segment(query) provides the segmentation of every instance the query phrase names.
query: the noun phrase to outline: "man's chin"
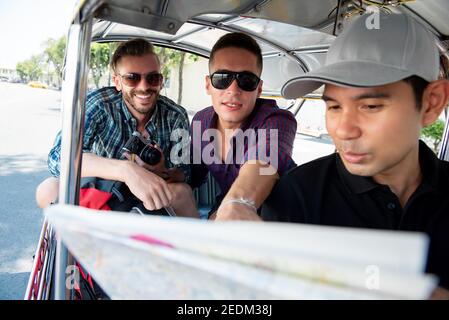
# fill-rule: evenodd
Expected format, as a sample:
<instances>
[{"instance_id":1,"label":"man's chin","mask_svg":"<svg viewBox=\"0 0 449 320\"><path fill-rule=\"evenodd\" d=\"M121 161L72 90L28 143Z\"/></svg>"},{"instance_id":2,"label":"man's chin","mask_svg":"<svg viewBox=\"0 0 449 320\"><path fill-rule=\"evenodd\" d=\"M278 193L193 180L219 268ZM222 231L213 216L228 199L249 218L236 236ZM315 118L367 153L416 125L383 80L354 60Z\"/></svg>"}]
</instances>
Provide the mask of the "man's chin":
<instances>
[{"instance_id":1,"label":"man's chin","mask_svg":"<svg viewBox=\"0 0 449 320\"><path fill-rule=\"evenodd\" d=\"M132 109L133 109L139 113L145 115L149 113L154 109L154 105L152 104L147 104L149 105L143 104L139 104L135 103L132 105Z\"/></svg>"},{"instance_id":2,"label":"man's chin","mask_svg":"<svg viewBox=\"0 0 449 320\"><path fill-rule=\"evenodd\" d=\"M372 168L365 164L353 164L343 161L345 167L347 171L353 175L361 176L365 177L369 177L373 175L374 174Z\"/></svg>"},{"instance_id":3,"label":"man's chin","mask_svg":"<svg viewBox=\"0 0 449 320\"><path fill-rule=\"evenodd\" d=\"M154 109L153 106L149 105L145 106L139 106L138 108L138 112L140 112L142 114L146 114L150 113Z\"/></svg>"},{"instance_id":4,"label":"man's chin","mask_svg":"<svg viewBox=\"0 0 449 320\"><path fill-rule=\"evenodd\" d=\"M218 115L222 121L225 121L231 123L240 123L244 121L245 119L245 118L244 114L230 114L226 112L224 112Z\"/></svg>"},{"instance_id":5,"label":"man's chin","mask_svg":"<svg viewBox=\"0 0 449 320\"><path fill-rule=\"evenodd\" d=\"M154 107L156 103L156 100L152 99L151 100L147 102L138 101L134 100L133 102L135 103L133 104L138 110L142 110L145 112L151 111Z\"/></svg>"}]
</instances>

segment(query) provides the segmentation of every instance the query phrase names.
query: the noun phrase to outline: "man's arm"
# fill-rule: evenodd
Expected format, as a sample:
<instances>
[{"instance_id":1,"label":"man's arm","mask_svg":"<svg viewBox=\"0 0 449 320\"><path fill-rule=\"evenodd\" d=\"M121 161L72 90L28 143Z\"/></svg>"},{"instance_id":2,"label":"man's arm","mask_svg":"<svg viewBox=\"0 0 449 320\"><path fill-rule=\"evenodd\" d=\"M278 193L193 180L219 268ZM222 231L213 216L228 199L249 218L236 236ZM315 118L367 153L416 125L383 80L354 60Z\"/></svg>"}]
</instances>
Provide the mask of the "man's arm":
<instances>
[{"instance_id":1,"label":"man's arm","mask_svg":"<svg viewBox=\"0 0 449 320\"><path fill-rule=\"evenodd\" d=\"M84 125L83 144L82 148L83 152L90 152L95 139L101 135L101 131L104 130L105 123L107 122L101 107L101 100L97 99L93 92L92 95L87 97L85 118ZM61 142L62 144L62 131L59 131L56 136L53 146L49 153L47 162L49 171L53 177L59 178L60 172Z\"/></svg>"},{"instance_id":2,"label":"man's arm","mask_svg":"<svg viewBox=\"0 0 449 320\"><path fill-rule=\"evenodd\" d=\"M230 189L224 198L216 214L211 216L211 219L220 220L261 220L256 211L269 195L279 176L276 170L271 166L260 161L248 161L241 168L238 176L232 185ZM249 205L233 201L236 199L238 200L243 199L254 204L254 208ZM268 170L271 174L267 174Z\"/></svg>"},{"instance_id":3,"label":"man's arm","mask_svg":"<svg viewBox=\"0 0 449 320\"><path fill-rule=\"evenodd\" d=\"M266 133L265 137L259 136L258 142L249 146L244 157L246 161L239 170L239 174L223 200L217 212L216 217L217 220L261 220L257 212L257 208L259 208L268 196L276 182L282 174L292 167L296 165L291 157L297 126L294 116L288 111L281 110L265 120L263 125L259 130L264 128ZM266 157L254 150L260 149L258 143L265 143ZM254 206L249 205L240 202L251 202ZM215 218L212 214L211 219Z\"/></svg>"},{"instance_id":4,"label":"man's arm","mask_svg":"<svg viewBox=\"0 0 449 320\"><path fill-rule=\"evenodd\" d=\"M84 153L81 174L82 177L93 176L105 179L121 181L125 183L133 194L142 201L145 207L149 210L154 210L169 206L172 199L172 195L165 180L160 177L135 163L130 161L104 158L91 153Z\"/></svg>"}]
</instances>

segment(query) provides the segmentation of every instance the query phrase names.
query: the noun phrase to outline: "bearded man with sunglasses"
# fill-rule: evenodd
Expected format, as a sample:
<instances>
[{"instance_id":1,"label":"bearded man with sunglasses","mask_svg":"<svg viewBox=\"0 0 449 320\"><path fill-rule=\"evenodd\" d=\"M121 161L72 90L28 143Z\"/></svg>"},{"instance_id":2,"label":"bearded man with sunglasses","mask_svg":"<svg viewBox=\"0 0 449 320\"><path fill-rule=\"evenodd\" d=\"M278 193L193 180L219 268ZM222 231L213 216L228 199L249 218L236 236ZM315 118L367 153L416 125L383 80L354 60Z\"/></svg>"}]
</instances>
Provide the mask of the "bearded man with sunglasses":
<instances>
[{"instance_id":1,"label":"bearded man with sunglasses","mask_svg":"<svg viewBox=\"0 0 449 320\"><path fill-rule=\"evenodd\" d=\"M83 144L83 154L82 177L96 177L124 182L132 193L143 202L146 209L155 210L171 206L178 215L197 216L192 192L187 183L190 179L190 169L187 164L173 164L170 158L170 151L177 141L170 141L171 132L178 129L189 130L189 122L186 110L166 97L159 95L163 82L163 77L160 71L160 62L151 43L143 39L133 39L119 45L110 62L115 86L98 89L88 94L86 104L85 126ZM58 133L54 145L49 154L48 163L49 169L53 177L46 180L37 188L36 197L39 206L44 207L57 199L61 141L61 133ZM142 137L153 140L162 155L161 160L155 165L148 165L137 156L132 156L133 162L123 159L122 148L136 130ZM126 158L132 158L127 153Z\"/></svg>"},{"instance_id":2,"label":"bearded man with sunglasses","mask_svg":"<svg viewBox=\"0 0 449 320\"><path fill-rule=\"evenodd\" d=\"M191 142L192 184L195 188L203 183L209 171L219 185L221 192L209 214L209 219L224 220L259 220L258 208L269 194L279 176L296 165L291 157L296 130L296 120L289 111L279 109L274 100L260 98L263 82L260 78L262 71L262 60L261 49L255 40L242 33L229 33L219 39L212 49L209 62L210 75L206 76L206 90L212 100L212 106L202 110L194 116L191 128ZM203 140L204 136L215 137L211 140ZM240 157L237 150L242 150Z\"/></svg>"}]
</instances>

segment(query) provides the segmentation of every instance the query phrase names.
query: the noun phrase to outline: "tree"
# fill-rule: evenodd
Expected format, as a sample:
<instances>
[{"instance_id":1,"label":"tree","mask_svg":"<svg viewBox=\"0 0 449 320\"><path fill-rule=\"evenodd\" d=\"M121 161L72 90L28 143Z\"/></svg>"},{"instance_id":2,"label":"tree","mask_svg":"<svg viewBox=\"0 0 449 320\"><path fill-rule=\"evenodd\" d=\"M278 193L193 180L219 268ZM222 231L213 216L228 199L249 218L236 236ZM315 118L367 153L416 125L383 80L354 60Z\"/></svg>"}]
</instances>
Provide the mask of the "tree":
<instances>
[{"instance_id":1,"label":"tree","mask_svg":"<svg viewBox=\"0 0 449 320\"><path fill-rule=\"evenodd\" d=\"M119 42L110 42L108 43L109 53L109 63L111 62L113 53L117 48L119 46ZM111 86L111 72L108 72L108 86Z\"/></svg>"},{"instance_id":2,"label":"tree","mask_svg":"<svg viewBox=\"0 0 449 320\"><path fill-rule=\"evenodd\" d=\"M33 55L30 59L17 63L16 68L16 70L22 80L30 81L31 80L39 80L43 73L42 69L43 59L42 55Z\"/></svg>"},{"instance_id":3,"label":"tree","mask_svg":"<svg viewBox=\"0 0 449 320\"><path fill-rule=\"evenodd\" d=\"M107 71L110 58L110 51L111 47L107 44L99 43L94 43L91 45L90 66L91 74L97 89L99 87L99 83L101 78Z\"/></svg>"},{"instance_id":4,"label":"tree","mask_svg":"<svg viewBox=\"0 0 449 320\"><path fill-rule=\"evenodd\" d=\"M66 44L66 38L62 37L57 40L50 38L44 43L46 47L45 46L44 54L48 63L52 65L55 71L57 77L58 85L61 85L63 67L64 63L65 52Z\"/></svg>"},{"instance_id":5,"label":"tree","mask_svg":"<svg viewBox=\"0 0 449 320\"><path fill-rule=\"evenodd\" d=\"M99 82L101 78L107 71L109 61L111 56L111 52L117 47L116 43L103 44L101 43L92 43L90 51L90 64L89 64L92 77L97 88L99 87ZM45 47L44 54L48 63L52 65L58 78L59 85L61 84L66 45L67 40L64 36L56 40L51 38L49 38L45 43Z\"/></svg>"},{"instance_id":6,"label":"tree","mask_svg":"<svg viewBox=\"0 0 449 320\"><path fill-rule=\"evenodd\" d=\"M438 151L438 147L442 139L443 134L444 130L444 122L439 119L431 125L426 127L422 129L422 135L430 140L433 144L433 150L436 154Z\"/></svg>"},{"instance_id":7,"label":"tree","mask_svg":"<svg viewBox=\"0 0 449 320\"><path fill-rule=\"evenodd\" d=\"M178 68L178 95L177 102L179 105L182 101L183 75L184 61L198 61L198 56L177 50L163 47L156 47L155 51L159 58L161 63L162 69L161 73L162 73L165 79L169 79L172 68Z\"/></svg>"},{"instance_id":8,"label":"tree","mask_svg":"<svg viewBox=\"0 0 449 320\"><path fill-rule=\"evenodd\" d=\"M183 71L186 54L186 52L181 52L180 54L180 58L178 68L178 84L179 82L178 91L178 96L177 103L180 104L181 104L182 99L183 87Z\"/></svg>"}]
</instances>

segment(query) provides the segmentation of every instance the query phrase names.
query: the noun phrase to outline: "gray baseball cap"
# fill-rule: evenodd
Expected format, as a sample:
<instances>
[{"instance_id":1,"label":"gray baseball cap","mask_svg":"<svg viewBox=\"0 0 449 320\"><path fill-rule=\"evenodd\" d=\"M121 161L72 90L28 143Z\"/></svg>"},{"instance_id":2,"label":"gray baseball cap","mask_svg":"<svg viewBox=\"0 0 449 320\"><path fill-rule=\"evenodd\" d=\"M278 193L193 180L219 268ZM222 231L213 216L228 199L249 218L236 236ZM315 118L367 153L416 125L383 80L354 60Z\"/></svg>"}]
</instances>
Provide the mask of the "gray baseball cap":
<instances>
[{"instance_id":1,"label":"gray baseball cap","mask_svg":"<svg viewBox=\"0 0 449 320\"><path fill-rule=\"evenodd\" d=\"M330 47L323 67L296 78L289 80L283 87L281 93L287 100L303 96L317 89L325 83L349 87L372 87L396 82L413 75L418 76L430 82L438 79L439 71L439 57L435 36L428 30L410 17L404 14L391 14L379 13L378 29L374 28L369 29L367 25L367 18L372 14L365 14L355 19L335 40Z\"/></svg>"}]
</instances>

